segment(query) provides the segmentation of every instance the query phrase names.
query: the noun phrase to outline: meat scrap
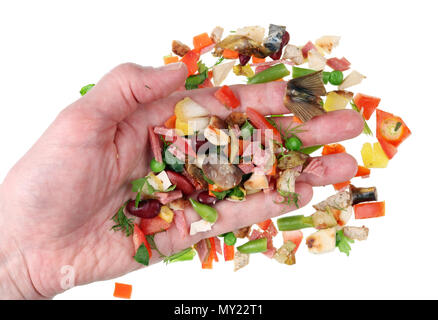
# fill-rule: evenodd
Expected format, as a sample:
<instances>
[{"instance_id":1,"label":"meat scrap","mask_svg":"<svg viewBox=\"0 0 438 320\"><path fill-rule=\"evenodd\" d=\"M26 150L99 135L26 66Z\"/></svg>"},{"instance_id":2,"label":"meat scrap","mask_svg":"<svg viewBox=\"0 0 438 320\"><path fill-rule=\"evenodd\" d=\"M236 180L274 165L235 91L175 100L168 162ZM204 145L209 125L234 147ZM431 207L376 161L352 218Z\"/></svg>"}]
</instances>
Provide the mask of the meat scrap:
<instances>
[{"instance_id":1,"label":"meat scrap","mask_svg":"<svg viewBox=\"0 0 438 320\"><path fill-rule=\"evenodd\" d=\"M360 240L358 241L366 240L368 236L369 230L367 227L364 226L360 227L348 226L343 228L344 235L349 238L355 240Z\"/></svg>"},{"instance_id":2,"label":"meat scrap","mask_svg":"<svg viewBox=\"0 0 438 320\"><path fill-rule=\"evenodd\" d=\"M234 235L238 238L244 238L248 236L251 230L251 226L247 226L239 229L235 231L234 230Z\"/></svg>"},{"instance_id":3,"label":"meat scrap","mask_svg":"<svg viewBox=\"0 0 438 320\"><path fill-rule=\"evenodd\" d=\"M172 43L172 52L177 55L181 57L182 57L190 51L190 47L177 40L173 40Z\"/></svg>"}]
</instances>

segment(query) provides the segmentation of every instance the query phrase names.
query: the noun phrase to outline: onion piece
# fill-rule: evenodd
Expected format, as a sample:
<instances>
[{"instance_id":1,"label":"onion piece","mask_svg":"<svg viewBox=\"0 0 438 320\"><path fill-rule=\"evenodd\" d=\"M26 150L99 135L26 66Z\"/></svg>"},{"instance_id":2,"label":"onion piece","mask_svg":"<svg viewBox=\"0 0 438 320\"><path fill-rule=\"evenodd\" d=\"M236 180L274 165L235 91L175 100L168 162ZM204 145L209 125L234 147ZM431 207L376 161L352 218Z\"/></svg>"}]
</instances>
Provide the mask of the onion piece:
<instances>
[{"instance_id":1,"label":"onion piece","mask_svg":"<svg viewBox=\"0 0 438 320\"><path fill-rule=\"evenodd\" d=\"M232 69L235 64L235 63L234 59L233 61L213 66L212 70L213 74L213 81L215 85L216 86L220 86L221 84L226 78Z\"/></svg>"},{"instance_id":2,"label":"onion piece","mask_svg":"<svg viewBox=\"0 0 438 320\"><path fill-rule=\"evenodd\" d=\"M329 54L331 53L332 49L338 45L341 37L339 36L334 36L326 35L316 40L315 44L319 47L325 52Z\"/></svg>"},{"instance_id":3,"label":"onion piece","mask_svg":"<svg viewBox=\"0 0 438 320\"><path fill-rule=\"evenodd\" d=\"M340 90L344 90L345 89L361 83L366 77L358 72L358 71L353 70L344 80L340 86L339 87Z\"/></svg>"},{"instance_id":4,"label":"onion piece","mask_svg":"<svg viewBox=\"0 0 438 320\"><path fill-rule=\"evenodd\" d=\"M193 118L205 117L209 115L210 114L208 110L200 105L194 101L189 97L187 97L175 104L175 108L174 112L177 118L183 121L186 121Z\"/></svg>"},{"instance_id":5,"label":"onion piece","mask_svg":"<svg viewBox=\"0 0 438 320\"><path fill-rule=\"evenodd\" d=\"M323 70L326 64L326 59L318 50L314 49L313 49L308 52L308 62L309 68L315 70L320 71L318 70Z\"/></svg>"}]
</instances>

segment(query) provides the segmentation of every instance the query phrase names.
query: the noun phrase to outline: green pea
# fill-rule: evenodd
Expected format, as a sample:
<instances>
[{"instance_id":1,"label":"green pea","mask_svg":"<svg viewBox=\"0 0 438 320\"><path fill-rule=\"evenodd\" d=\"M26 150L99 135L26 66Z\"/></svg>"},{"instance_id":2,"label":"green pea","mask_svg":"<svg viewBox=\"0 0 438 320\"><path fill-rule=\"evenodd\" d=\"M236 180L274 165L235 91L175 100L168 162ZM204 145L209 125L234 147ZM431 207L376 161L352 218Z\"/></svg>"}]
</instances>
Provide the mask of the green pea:
<instances>
[{"instance_id":1,"label":"green pea","mask_svg":"<svg viewBox=\"0 0 438 320\"><path fill-rule=\"evenodd\" d=\"M333 85L340 85L343 81L343 73L341 71L335 70L330 73L329 82Z\"/></svg>"},{"instance_id":2,"label":"green pea","mask_svg":"<svg viewBox=\"0 0 438 320\"><path fill-rule=\"evenodd\" d=\"M199 214L202 219L211 223L217 222L216 221L218 217L218 214L216 209L207 205L201 203L192 199L189 199L190 202L194 210Z\"/></svg>"},{"instance_id":3,"label":"green pea","mask_svg":"<svg viewBox=\"0 0 438 320\"><path fill-rule=\"evenodd\" d=\"M225 235L224 240L225 244L229 246L233 246L236 242L237 240L233 232L230 232Z\"/></svg>"},{"instance_id":4,"label":"green pea","mask_svg":"<svg viewBox=\"0 0 438 320\"><path fill-rule=\"evenodd\" d=\"M158 173L164 170L165 168L165 163L163 162L158 162L154 157L151 161L150 165L151 169L154 173Z\"/></svg>"},{"instance_id":5,"label":"green pea","mask_svg":"<svg viewBox=\"0 0 438 320\"><path fill-rule=\"evenodd\" d=\"M292 136L287 139L285 143L285 147L289 150L297 151L301 148L302 144L301 140L297 137L296 136Z\"/></svg>"}]
</instances>

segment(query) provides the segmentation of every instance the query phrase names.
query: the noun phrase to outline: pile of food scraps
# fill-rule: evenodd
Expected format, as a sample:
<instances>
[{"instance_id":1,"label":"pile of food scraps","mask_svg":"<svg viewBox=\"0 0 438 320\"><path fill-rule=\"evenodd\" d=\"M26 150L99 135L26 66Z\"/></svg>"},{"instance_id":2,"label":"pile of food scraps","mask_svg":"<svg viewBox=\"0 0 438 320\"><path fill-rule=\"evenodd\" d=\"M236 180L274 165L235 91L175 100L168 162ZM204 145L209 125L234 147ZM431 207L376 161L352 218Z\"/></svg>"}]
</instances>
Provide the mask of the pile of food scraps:
<instances>
[{"instance_id":1,"label":"pile of food scraps","mask_svg":"<svg viewBox=\"0 0 438 320\"><path fill-rule=\"evenodd\" d=\"M186 90L216 87L214 96L228 112L227 118L220 118L210 113L205 107L187 96L175 105L174 114L160 126L150 127L148 133L154 157L148 165L150 173L132 182L133 197L125 202L113 217L115 224L112 230L124 232L127 237L132 237L135 249L134 260L147 266L151 256L157 254L167 263L192 260L197 253L203 269L211 269L222 253L225 261L234 261L234 271L247 265L251 254L260 253L283 264L295 265L295 255L303 239L302 228L317 229L305 239L309 252L316 254L333 251L336 247L348 255L354 240L367 240L369 228L347 225L354 213L354 219L367 219L385 216L385 201L378 201L376 187L356 187L347 181L333 185L337 193L314 205L315 212L309 216L297 215L278 218L276 224L271 219L214 237L201 240L193 246L170 256L161 255L154 241L154 235L175 226L182 238L210 231L221 214L214 206L221 201L243 201L252 194L275 190L281 199L280 204L298 208L299 194L295 193L295 180L303 173L323 176L326 170L320 159L310 155L322 148L322 156L346 152L341 144L304 147L297 135L302 124L325 113L349 107L363 115L364 134L374 136L366 122L376 113L376 143L364 143L361 151L363 166L358 166L356 177L367 178L371 173L370 168L384 168L395 155L398 147L411 133L402 118L379 108L380 98L358 92L353 93L350 88L359 85L366 77L359 72L351 69L351 63L344 57L328 57L341 39L337 36L324 36L301 46L290 43L290 35L284 26L271 24L268 29L258 26L239 28L223 39L224 29L216 26L210 34L204 33L193 37L193 47L176 40L172 42L172 54L164 57L164 63L184 62L189 73L185 83ZM232 111L241 105L232 88L224 83L232 72L248 85L277 81L287 81L284 104L293 116L296 125L288 128L279 128L272 119L283 115L264 116L251 107L244 112ZM187 225L184 209L191 206L199 216L199 220ZM277 249L272 243L278 232L282 231L283 245ZM210 68L201 60L210 55L218 59ZM87 85L80 91L83 96L94 85Z\"/></svg>"}]
</instances>

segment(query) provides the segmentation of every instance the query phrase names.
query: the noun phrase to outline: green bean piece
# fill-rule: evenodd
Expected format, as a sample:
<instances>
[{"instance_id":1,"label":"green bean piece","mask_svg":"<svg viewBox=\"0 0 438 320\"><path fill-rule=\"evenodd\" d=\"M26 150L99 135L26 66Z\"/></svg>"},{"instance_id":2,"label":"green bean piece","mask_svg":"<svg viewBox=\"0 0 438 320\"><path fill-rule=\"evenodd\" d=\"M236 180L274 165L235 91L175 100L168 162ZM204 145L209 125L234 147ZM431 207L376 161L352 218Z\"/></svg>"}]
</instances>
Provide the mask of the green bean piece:
<instances>
[{"instance_id":1,"label":"green bean piece","mask_svg":"<svg viewBox=\"0 0 438 320\"><path fill-rule=\"evenodd\" d=\"M290 72L286 67L284 64L278 64L271 67L256 74L252 77L248 79L248 84L253 84L264 83L274 81L282 78L290 74Z\"/></svg>"},{"instance_id":2,"label":"green bean piece","mask_svg":"<svg viewBox=\"0 0 438 320\"><path fill-rule=\"evenodd\" d=\"M277 225L279 230L282 231L286 231L297 230L307 228L314 227L312 217L305 217L302 215L295 215L297 216L293 216L281 218L280 217L277 221Z\"/></svg>"},{"instance_id":3,"label":"green bean piece","mask_svg":"<svg viewBox=\"0 0 438 320\"><path fill-rule=\"evenodd\" d=\"M318 71L310 69L309 69L293 66L292 71L292 76L293 78L297 78L303 76L316 72ZM330 78L331 72L325 72L324 70L323 75L323 80L324 84L326 84L328 83Z\"/></svg>"},{"instance_id":4,"label":"green bean piece","mask_svg":"<svg viewBox=\"0 0 438 320\"><path fill-rule=\"evenodd\" d=\"M253 253L266 252L267 250L267 239L265 238L261 238L259 239L253 240L246 243L236 248L239 252L249 254Z\"/></svg>"},{"instance_id":5,"label":"green bean piece","mask_svg":"<svg viewBox=\"0 0 438 320\"><path fill-rule=\"evenodd\" d=\"M218 215L217 210L212 207L208 206L190 198L189 200L194 210L200 215L202 219L211 223L212 223L216 222Z\"/></svg>"},{"instance_id":6,"label":"green bean piece","mask_svg":"<svg viewBox=\"0 0 438 320\"><path fill-rule=\"evenodd\" d=\"M322 147L322 145L315 145L317 146L312 146L300 149L299 152L310 155L312 153L316 151Z\"/></svg>"}]
</instances>

